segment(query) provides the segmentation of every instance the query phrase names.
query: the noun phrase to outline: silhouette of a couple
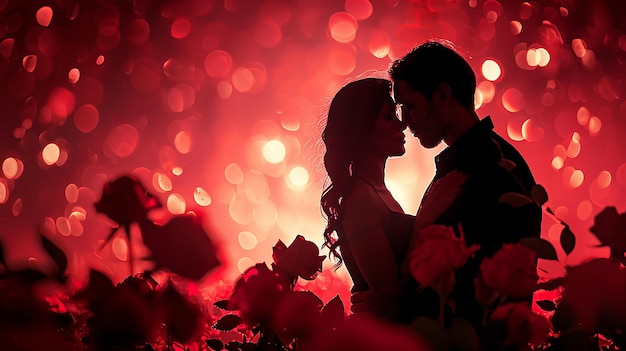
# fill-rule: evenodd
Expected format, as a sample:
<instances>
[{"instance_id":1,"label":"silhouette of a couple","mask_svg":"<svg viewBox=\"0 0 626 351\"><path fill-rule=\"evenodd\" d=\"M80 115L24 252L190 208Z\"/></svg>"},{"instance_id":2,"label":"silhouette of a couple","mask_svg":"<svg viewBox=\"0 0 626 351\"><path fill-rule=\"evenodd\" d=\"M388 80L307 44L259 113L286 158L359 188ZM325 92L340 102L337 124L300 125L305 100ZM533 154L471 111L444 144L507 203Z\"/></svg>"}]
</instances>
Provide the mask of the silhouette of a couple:
<instances>
[{"instance_id":1,"label":"silhouette of a couple","mask_svg":"<svg viewBox=\"0 0 626 351\"><path fill-rule=\"evenodd\" d=\"M340 89L332 100L322 138L326 147L324 162L331 184L322 194L321 205L327 219L327 227L324 233L325 243L340 264L344 263L353 281L352 296L352 311L355 315L372 315L392 322L409 323L419 315L441 320L462 317L479 330L483 320L483 310L474 295L474 282L483 258L492 256L504 243L514 243L525 237L540 237L541 207L531 205L516 208L500 201L501 195L509 193L529 194L535 181L526 161L512 145L494 131L491 117L479 118L474 109L476 77L468 62L459 54L450 42L433 40L418 46L403 57L393 62L389 71L391 79L367 78L351 82ZM437 292L420 286L406 269L408 252L420 235L420 230L432 224L449 226L470 245L479 245L480 249L461 267L455 271L455 283L450 296L453 307L441 313ZM405 153L403 130L408 127L424 148L434 148L443 141L447 147L435 158L436 172L415 216L406 214L385 185L385 165L389 157L400 156Z\"/></svg>"}]
</instances>

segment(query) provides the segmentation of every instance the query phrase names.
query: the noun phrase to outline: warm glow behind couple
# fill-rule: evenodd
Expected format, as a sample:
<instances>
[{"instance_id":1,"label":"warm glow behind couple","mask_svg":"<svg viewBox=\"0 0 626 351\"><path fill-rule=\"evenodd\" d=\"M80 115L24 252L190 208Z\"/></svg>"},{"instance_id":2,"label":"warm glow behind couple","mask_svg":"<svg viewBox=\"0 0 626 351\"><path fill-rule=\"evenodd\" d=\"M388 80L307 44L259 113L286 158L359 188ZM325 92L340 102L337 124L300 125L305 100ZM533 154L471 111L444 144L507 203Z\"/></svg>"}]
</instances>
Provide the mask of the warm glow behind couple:
<instances>
[{"instance_id":1,"label":"warm glow behind couple","mask_svg":"<svg viewBox=\"0 0 626 351\"><path fill-rule=\"evenodd\" d=\"M503 196L529 197L535 181L525 160L510 143L496 133L490 116L478 116L474 109L475 75L469 64L450 42L430 41L415 48L405 56L393 62L389 70L389 79L363 78L348 83L337 92L330 105L322 138L326 147L324 162L330 183L321 196L321 205L327 218L325 242L338 265L344 264L352 280L352 318L374 317L393 323L410 324L418 317L426 317L447 325L461 318L478 332L499 301L484 302L479 293L480 267L485 258L490 258L506 244L513 244L525 237L540 237L541 207L531 203L513 206L502 200ZM436 172L422 199L417 214L406 214L385 183L385 169L388 158L404 155L406 151L405 128L429 151L444 143L445 147L435 158ZM531 301L532 291L517 297L521 301ZM416 197L420 194L403 194Z\"/></svg>"}]
</instances>

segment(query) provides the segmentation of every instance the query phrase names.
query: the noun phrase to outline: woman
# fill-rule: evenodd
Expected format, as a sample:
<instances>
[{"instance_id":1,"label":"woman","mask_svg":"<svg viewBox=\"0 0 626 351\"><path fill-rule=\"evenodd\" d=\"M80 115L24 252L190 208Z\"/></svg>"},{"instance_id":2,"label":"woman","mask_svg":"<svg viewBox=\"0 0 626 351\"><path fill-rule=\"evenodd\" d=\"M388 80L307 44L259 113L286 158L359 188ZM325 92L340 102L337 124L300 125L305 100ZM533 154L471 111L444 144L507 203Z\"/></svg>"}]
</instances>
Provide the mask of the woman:
<instances>
[{"instance_id":1,"label":"woman","mask_svg":"<svg viewBox=\"0 0 626 351\"><path fill-rule=\"evenodd\" d=\"M368 300L374 295L376 301L369 301L364 312L390 321L409 322L411 317L406 308L407 295L400 268L410 242L414 228L421 228L433 222L452 200L458 189L458 177L448 184L442 184L445 194L429 201L439 201L438 206L426 206L437 213L419 213L417 217L406 214L385 185L385 165L389 157L400 156L405 153L405 137L403 131L406 126L396 115L396 106L391 96L391 82L385 79L366 78L346 84L333 98L328 113L326 126L322 135L326 148L324 164L331 182L330 186L323 191L321 205L327 219L327 226L324 233L325 244L338 260L336 268L344 262L353 282L352 294L367 291ZM360 312L353 308L353 313Z\"/></svg>"}]
</instances>

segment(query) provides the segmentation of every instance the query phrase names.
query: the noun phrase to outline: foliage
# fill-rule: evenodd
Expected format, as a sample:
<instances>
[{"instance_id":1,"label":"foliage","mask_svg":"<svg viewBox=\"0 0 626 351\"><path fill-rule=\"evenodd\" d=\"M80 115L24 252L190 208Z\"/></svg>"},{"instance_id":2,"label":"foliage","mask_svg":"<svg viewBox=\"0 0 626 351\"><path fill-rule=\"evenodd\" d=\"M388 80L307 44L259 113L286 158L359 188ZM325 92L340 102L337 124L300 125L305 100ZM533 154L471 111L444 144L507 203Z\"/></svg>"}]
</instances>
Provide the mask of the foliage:
<instances>
[{"instance_id":1,"label":"foliage","mask_svg":"<svg viewBox=\"0 0 626 351\"><path fill-rule=\"evenodd\" d=\"M86 286L77 286L66 277L67 255L49 239L41 235L41 246L56 265L51 271L13 270L4 259L4 250L0 247L0 348L9 350L96 351L178 350L279 351L348 350L460 350L509 351L537 349L549 351L574 350L588 351L624 349L626 324L626 272L624 268L626 213L620 213L613 207L607 207L597 215L590 230L610 252L608 257L593 259L574 266L561 263L552 242L538 238L526 238L515 244L508 244L481 262L474 293L484 310L483 326L479 333L463 318L434 320L419 316L410 325L401 327L354 315L347 318L343 301L337 296L324 303L314 292L300 288L297 279L315 280L325 259L314 244L298 234L289 246L279 240L273 248L271 265L262 262L249 267L237 280L231 290L223 289L223 297L208 303L195 292L194 284L219 265L218 254L198 216L176 216L163 226L149 221L147 214L158 204L135 179L129 177L111 183L105 188L99 209L122 227L138 225L155 263L155 269L131 276L115 285L105 273L92 269ZM429 255L414 257L412 270L416 278L428 281L440 295L443 308L454 309L450 296L451 272L462 266L478 247L466 247L463 238L453 237L451 227L432 226L416 248L430 251ZM548 280L538 278L536 266L537 259L560 263L567 274ZM564 222L558 249L569 255L576 245L576 236ZM505 196L502 200L519 204L533 202L542 205L548 200L544 189L535 189L532 198ZM538 292L553 292L555 299L541 299L530 305L530 296Z\"/></svg>"}]
</instances>

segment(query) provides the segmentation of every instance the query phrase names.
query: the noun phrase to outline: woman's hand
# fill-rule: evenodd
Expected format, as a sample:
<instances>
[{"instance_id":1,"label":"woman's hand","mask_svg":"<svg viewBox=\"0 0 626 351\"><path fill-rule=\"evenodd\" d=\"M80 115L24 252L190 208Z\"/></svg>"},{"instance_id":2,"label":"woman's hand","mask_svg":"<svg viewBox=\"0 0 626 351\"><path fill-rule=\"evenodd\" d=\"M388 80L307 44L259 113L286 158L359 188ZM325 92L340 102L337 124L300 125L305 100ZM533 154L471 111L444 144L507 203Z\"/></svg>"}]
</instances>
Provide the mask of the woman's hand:
<instances>
[{"instance_id":1,"label":"woman's hand","mask_svg":"<svg viewBox=\"0 0 626 351\"><path fill-rule=\"evenodd\" d=\"M416 216L416 223L415 228L420 229L435 222L454 202L459 196L468 177L467 175L457 170L454 170L436 181L432 184L424 196Z\"/></svg>"}]
</instances>

